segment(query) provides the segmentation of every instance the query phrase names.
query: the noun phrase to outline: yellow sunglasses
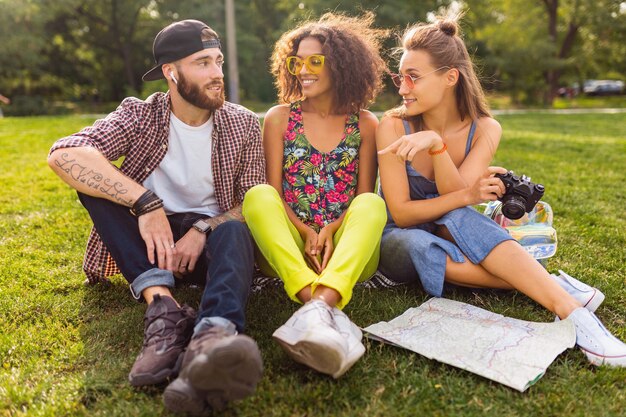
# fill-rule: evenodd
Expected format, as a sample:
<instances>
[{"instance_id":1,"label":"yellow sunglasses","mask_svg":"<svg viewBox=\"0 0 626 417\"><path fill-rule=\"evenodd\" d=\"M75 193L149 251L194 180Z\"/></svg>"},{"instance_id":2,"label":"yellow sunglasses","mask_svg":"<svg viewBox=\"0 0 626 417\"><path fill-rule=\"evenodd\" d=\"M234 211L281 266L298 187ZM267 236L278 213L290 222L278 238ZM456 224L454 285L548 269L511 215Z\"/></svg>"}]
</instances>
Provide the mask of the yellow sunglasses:
<instances>
[{"instance_id":1,"label":"yellow sunglasses","mask_svg":"<svg viewBox=\"0 0 626 417\"><path fill-rule=\"evenodd\" d=\"M317 74L321 72L324 66L325 56L319 54L315 54L302 59L296 56L290 56L286 58L286 65L289 72L293 75L298 75L301 71L304 65L311 74Z\"/></svg>"}]
</instances>

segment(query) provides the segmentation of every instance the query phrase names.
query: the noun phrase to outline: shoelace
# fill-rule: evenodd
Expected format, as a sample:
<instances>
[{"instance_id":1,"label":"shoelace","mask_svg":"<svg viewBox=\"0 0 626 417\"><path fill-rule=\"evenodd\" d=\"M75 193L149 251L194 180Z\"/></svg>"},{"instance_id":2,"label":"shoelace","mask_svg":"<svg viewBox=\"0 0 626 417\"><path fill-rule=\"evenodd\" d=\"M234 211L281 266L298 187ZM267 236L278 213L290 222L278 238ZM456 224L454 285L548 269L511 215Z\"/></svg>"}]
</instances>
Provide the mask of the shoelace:
<instances>
[{"instance_id":1,"label":"shoelace","mask_svg":"<svg viewBox=\"0 0 626 417\"><path fill-rule=\"evenodd\" d=\"M333 316L331 311L330 311L324 306L318 303L314 303L313 305L318 313L321 319L321 321L339 332L339 328Z\"/></svg>"},{"instance_id":2,"label":"shoelace","mask_svg":"<svg viewBox=\"0 0 626 417\"><path fill-rule=\"evenodd\" d=\"M164 335L170 327L166 324L164 327L152 330L151 332L146 331L146 336L144 340L143 346L145 347L162 341L166 339L169 335ZM149 330L153 323L162 318L163 320L172 324L175 332L176 325L180 319L176 320L169 318L166 311L164 311L152 318L149 323L145 328Z\"/></svg>"}]
</instances>

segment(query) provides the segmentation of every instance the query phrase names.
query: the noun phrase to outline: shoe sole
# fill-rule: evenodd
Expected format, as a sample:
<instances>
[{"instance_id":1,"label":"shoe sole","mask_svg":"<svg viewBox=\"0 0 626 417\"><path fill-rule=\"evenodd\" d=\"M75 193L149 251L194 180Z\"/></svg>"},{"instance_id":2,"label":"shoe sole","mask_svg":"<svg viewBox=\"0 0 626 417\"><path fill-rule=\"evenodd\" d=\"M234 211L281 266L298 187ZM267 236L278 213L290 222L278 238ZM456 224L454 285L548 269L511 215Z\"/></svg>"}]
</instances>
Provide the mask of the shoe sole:
<instances>
[{"instance_id":1,"label":"shoe sole","mask_svg":"<svg viewBox=\"0 0 626 417\"><path fill-rule=\"evenodd\" d=\"M129 382L131 386L137 387L154 385L158 385L166 381L175 374L174 369L167 369L157 373L149 374L137 374L132 377L129 376Z\"/></svg>"},{"instance_id":2,"label":"shoe sole","mask_svg":"<svg viewBox=\"0 0 626 417\"><path fill-rule=\"evenodd\" d=\"M605 296L602 292L597 289L594 289L594 292L592 296L583 307L584 307L591 312L595 312L598 307L602 304L605 298Z\"/></svg>"},{"instance_id":3,"label":"shoe sole","mask_svg":"<svg viewBox=\"0 0 626 417\"><path fill-rule=\"evenodd\" d=\"M626 367L626 356L616 356L612 357L599 355L592 352L579 347L579 348L585 355L588 359L590 363L596 366L606 365L609 366L622 367Z\"/></svg>"},{"instance_id":4,"label":"shoe sole","mask_svg":"<svg viewBox=\"0 0 626 417\"><path fill-rule=\"evenodd\" d=\"M359 342L357 346L350 351L346 360L342 365L340 369L334 374L331 376L336 379L340 377L344 374L363 356L365 352L365 348L363 344Z\"/></svg>"},{"instance_id":5,"label":"shoe sole","mask_svg":"<svg viewBox=\"0 0 626 417\"><path fill-rule=\"evenodd\" d=\"M365 346L361 343L363 336L361 329L349 319L347 315L337 308L333 308L333 313L335 317L335 320L342 336L348 340L352 340L353 347L348 349L348 354L346 359L339 370L331 376L336 379L340 377L348 371L365 353Z\"/></svg>"},{"instance_id":6,"label":"shoe sole","mask_svg":"<svg viewBox=\"0 0 626 417\"><path fill-rule=\"evenodd\" d=\"M262 376L262 360L256 343L249 337L242 335L225 339L206 354L199 354L185 367L180 376L167 387L164 393L163 400L165 405L169 410L180 413L188 413L194 415L201 415L212 409L218 411L223 409L228 402L245 398L253 393Z\"/></svg>"},{"instance_id":7,"label":"shoe sole","mask_svg":"<svg viewBox=\"0 0 626 417\"><path fill-rule=\"evenodd\" d=\"M211 410L206 401L202 398L200 393L196 390L187 382L180 378L178 378L168 385L163 394L163 402L165 407L169 410L175 413L186 413L193 416L200 416L208 414Z\"/></svg>"},{"instance_id":8,"label":"shoe sole","mask_svg":"<svg viewBox=\"0 0 626 417\"><path fill-rule=\"evenodd\" d=\"M181 353L179 356L175 365L172 369L168 368L155 373L145 373L141 374L129 375L129 381L130 385L136 387L154 385L158 385L165 382L169 379L177 376L184 355Z\"/></svg>"},{"instance_id":9,"label":"shoe sole","mask_svg":"<svg viewBox=\"0 0 626 417\"><path fill-rule=\"evenodd\" d=\"M273 337L290 357L297 362L304 364L321 373L332 375L336 374L340 372L345 358L341 353L344 349L343 344L328 338L319 338L316 334L311 332L299 337L294 337L293 329L286 330L282 327L274 332Z\"/></svg>"}]
</instances>

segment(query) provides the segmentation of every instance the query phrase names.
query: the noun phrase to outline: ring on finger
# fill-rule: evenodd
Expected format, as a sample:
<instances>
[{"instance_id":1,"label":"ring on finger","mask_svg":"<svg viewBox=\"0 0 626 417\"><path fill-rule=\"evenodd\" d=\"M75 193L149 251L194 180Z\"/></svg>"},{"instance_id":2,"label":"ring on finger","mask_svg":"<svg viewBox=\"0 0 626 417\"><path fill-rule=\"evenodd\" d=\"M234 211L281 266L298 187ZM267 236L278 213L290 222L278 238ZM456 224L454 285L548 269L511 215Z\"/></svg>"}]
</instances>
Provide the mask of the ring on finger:
<instances>
[{"instance_id":1,"label":"ring on finger","mask_svg":"<svg viewBox=\"0 0 626 417\"><path fill-rule=\"evenodd\" d=\"M170 244L170 248L173 249L177 248L176 247L176 245L177 244L174 243Z\"/></svg>"}]
</instances>

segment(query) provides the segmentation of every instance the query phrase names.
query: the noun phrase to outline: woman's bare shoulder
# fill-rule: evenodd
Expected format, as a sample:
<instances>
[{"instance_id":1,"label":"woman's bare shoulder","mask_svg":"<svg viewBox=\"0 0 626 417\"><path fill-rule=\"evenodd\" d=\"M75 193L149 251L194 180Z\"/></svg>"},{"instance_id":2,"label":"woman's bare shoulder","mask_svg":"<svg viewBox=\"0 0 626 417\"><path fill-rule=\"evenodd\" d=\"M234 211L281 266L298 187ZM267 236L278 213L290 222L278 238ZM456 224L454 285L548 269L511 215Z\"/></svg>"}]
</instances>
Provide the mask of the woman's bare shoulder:
<instances>
[{"instance_id":1,"label":"woman's bare shoulder","mask_svg":"<svg viewBox=\"0 0 626 417\"><path fill-rule=\"evenodd\" d=\"M290 110L290 106L287 104L281 104L272 107L268 110L264 116L265 120L276 120L274 119L280 120L289 117Z\"/></svg>"},{"instance_id":2,"label":"woman's bare shoulder","mask_svg":"<svg viewBox=\"0 0 626 417\"><path fill-rule=\"evenodd\" d=\"M377 133L380 134L392 135L398 137L404 134L405 131L402 119L395 117L386 115L382 117L378 126Z\"/></svg>"},{"instance_id":3,"label":"woman's bare shoulder","mask_svg":"<svg viewBox=\"0 0 626 417\"><path fill-rule=\"evenodd\" d=\"M374 122L378 123L378 118L375 114L368 110L360 110L359 114L359 118L360 122L362 120L370 122Z\"/></svg>"},{"instance_id":4,"label":"woman's bare shoulder","mask_svg":"<svg viewBox=\"0 0 626 417\"><path fill-rule=\"evenodd\" d=\"M493 118L485 116L477 119L476 123L479 130L485 132L501 134L502 128L499 122Z\"/></svg>"},{"instance_id":5,"label":"woman's bare shoulder","mask_svg":"<svg viewBox=\"0 0 626 417\"><path fill-rule=\"evenodd\" d=\"M365 129L374 133L379 123L379 118L371 112L367 110L361 110L359 113L359 125L361 130Z\"/></svg>"},{"instance_id":6,"label":"woman's bare shoulder","mask_svg":"<svg viewBox=\"0 0 626 417\"><path fill-rule=\"evenodd\" d=\"M278 105L271 108L265 114L263 123L265 129L269 128L274 129L284 129L287 125L289 118L290 110L290 106L287 104L281 104L283 105Z\"/></svg>"}]
</instances>

